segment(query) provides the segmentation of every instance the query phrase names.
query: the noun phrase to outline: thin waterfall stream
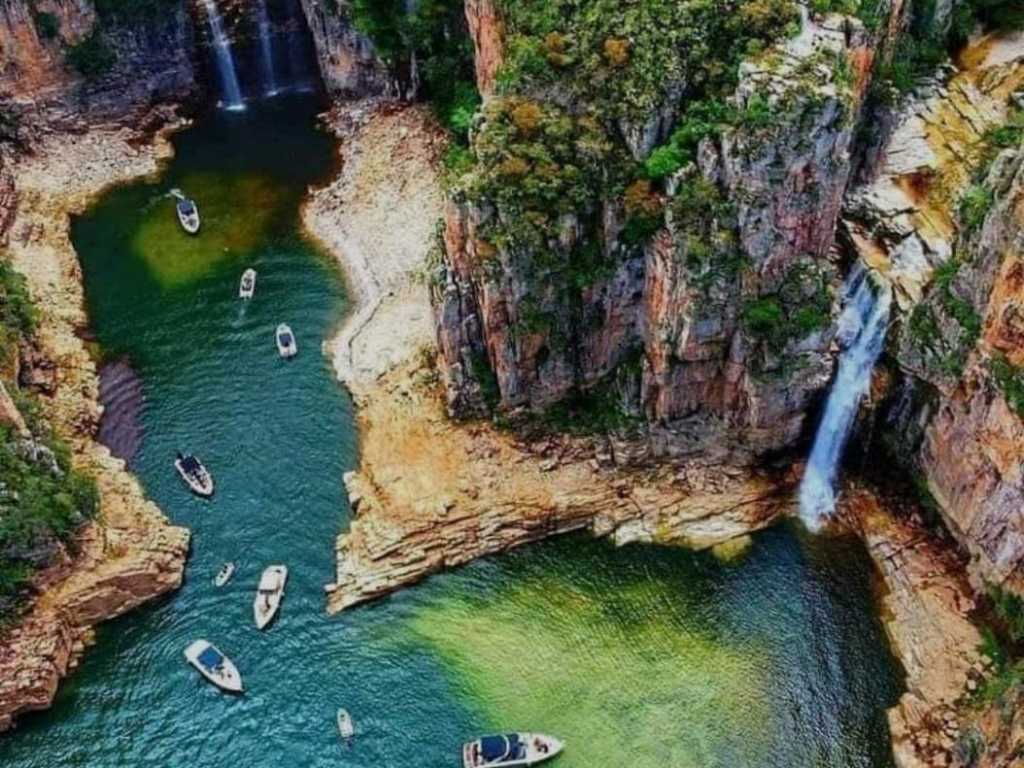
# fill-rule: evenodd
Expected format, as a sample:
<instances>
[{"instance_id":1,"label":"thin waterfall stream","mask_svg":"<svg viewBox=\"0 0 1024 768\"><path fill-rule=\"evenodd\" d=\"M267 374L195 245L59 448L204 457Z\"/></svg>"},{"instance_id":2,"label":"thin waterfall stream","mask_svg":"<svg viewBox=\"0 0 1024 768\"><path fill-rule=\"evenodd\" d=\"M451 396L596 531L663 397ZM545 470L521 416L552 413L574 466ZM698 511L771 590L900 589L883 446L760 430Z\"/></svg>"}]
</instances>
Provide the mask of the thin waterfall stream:
<instances>
[{"instance_id":1,"label":"thin waterfall stream","mask_svg":"<svg viewBox=\"0 0 1024 768\"><path fill-rule=\"evenodd\" d=\"M884 344L891 306L891 288L879 278L858 264L847 280L843 290L844 304L838 326L838 338L842 348L838 368L815 439L799 492L800 515L807 527L815 531L834 511L836 499L835 485L843 452L862 399L868 390L873 370Z\"/></svg>"},{"instance_id":2,"label":"thin waterfall stream","mask_svg":"<svg viewBox=\"0 0 1024 768\"><path fill-rule=\"evenodd\" d=\"M261 67L263 72L264 92L265 96L275 96L279 91L275 72L272 41L271 36L271 25L266 0L257 0L257 19L259 32L260 54Z\"/></svg>"},{"instance_id":3,"label":"thin waterfall stream","mask_svg":"<svg viewBox=\"0 0 1024 768\"><path fill-rule=\"evenodd\" d=\"M217 67L222 90L222 103L226 109L239 111L245 108L230 42L225 32L222 20L214 0L203 0L211 33Z\"/></svg>"}]
</instances>

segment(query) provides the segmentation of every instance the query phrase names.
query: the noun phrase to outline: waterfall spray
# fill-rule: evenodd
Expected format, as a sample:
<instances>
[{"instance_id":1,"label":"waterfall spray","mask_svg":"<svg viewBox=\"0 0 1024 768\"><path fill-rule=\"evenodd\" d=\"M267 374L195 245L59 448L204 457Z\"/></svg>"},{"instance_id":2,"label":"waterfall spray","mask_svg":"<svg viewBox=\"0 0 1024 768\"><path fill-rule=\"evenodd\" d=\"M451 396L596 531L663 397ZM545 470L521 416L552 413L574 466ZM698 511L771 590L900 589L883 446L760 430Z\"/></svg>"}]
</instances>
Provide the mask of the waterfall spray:
<instances>
[{"instance_id":1,"label":"waterfall spray","mask_svg":"<svg viewBox=\"0 0 1024 768\"><path fill-rule=\"evenodd\" d=\"M838 340L842 347L838 368L815 439L799 492L800 516L809 529L815 530L833 513L836 499L835 483L843 451L862 399L868 390L873 369L883 347L891 305L891 288L880 280L876 281L859 264L848 279L843 292L844 304L838 324Z\"/></svg>"},{"instance_id":2,"label":"waterfall spray","mask_svg":"<svg viewBox=\"0 0 1024 768\"><path fill-rule=\"evenodd\" d=\"M214 0L203 0L212 37L215 56L222 89L222 103L227 110L241 110L245 108L238 79L230 42L225 32L221 18L216 6Z\"/></svg>"},{"instance_id":3,"label":"waterfall spray","mask_svg":"<svg viewBox=\"0 0 1024 768\"><path fill-rule=\"evenodd\" d=\"M257 6L260 47L261 67L263 71L263 82L265 96L275 96L279 91L275 74L271 33L271 25L266 0L258 0Z\"/></svg>"}]
</instances>

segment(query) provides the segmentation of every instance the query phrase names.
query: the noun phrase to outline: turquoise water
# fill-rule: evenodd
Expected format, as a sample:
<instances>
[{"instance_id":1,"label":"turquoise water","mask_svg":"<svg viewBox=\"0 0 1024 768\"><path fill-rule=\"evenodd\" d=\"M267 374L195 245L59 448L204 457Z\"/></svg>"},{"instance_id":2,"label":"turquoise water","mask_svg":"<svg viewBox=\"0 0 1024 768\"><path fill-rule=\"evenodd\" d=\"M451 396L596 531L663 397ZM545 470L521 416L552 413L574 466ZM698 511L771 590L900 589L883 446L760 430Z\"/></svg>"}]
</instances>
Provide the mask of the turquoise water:
<instances>
[{"instance_id":1,"label":"turquoise water","mask_svg":"<svg viewBox=\"0 0 1024 768\"><path fill-rule=\"evenodd\" d=\"M313 99L284 99L238 114L215 113L176 138L177 157L159 182L113 190L72 228L85 273L89 313L105 357L129 360L142 381L144 441L132 464L148 493L172 519L193 529L193 544L183 589L161 602L99 628L97 644L47 712L24 718L16 731L0 739L0 765L29 768L135 766L226 768L275 766L456 767L461 741L497 727L548 730L569 743L557 766L749 768L891 766L883 711L899 694L897 675L873 611L869 562L856 542L809 540L783 526L759 535L748 553L730 564L675 548L610 545L573 536L486 560L371 605L328 619L321 587L333 578L333 542L349 514L340 478L358 455L351 407L319 349L346 311L345 291L334 265L297 232L297 206L305 189L332 171L332 144L314 129ZM236 699L218 693L185 664L181 651L196 636L210 639L237 662L248 691ZM252 625L251 600L260 569L273 562L285 562L292 571L280 619L264 634ZM219 491L211 502L188 496L170 465L177 448L196 451L215 475ZM189 239L177 229L167 190L178 186L197 199L205 219L201 237ZM288 363L277 357L272 329L283 320L294 326L301 355ZM341 705L353 712L359 732L352 750L341 747L332 719ZM259 270L256 299L245 305L237 299L237 280L247 265ZM210 580L226 559L239 564L233 582L218 591Z\"/></svg>"}]
</instances>

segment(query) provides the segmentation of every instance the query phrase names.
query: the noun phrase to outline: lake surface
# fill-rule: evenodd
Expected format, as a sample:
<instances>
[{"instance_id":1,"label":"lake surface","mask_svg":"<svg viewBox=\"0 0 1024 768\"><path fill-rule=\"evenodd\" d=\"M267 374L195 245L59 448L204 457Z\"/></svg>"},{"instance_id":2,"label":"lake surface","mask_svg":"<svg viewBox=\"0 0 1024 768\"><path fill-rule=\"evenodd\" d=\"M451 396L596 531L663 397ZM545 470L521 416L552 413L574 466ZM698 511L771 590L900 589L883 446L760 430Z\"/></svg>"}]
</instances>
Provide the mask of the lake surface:
<instances>
[{"instance_id":1,"label":"lake surface","mask_svg":"<svg viewBox=\"0 0 1024 768\"><path fill-rule=\"evenodd\" d=\"M560 768L876 768L892 764L883 710L899 695L899 678L873 610L869 560L856 541L812 539L785 526L757 535L751 548L728 563L678 548L634 546L619 549L581 537L564 538L482 561L371 605L327 618L322 586L333 579L334 540L349 518L341 477L358 459L352 407L319 349L346 312L345 290L335 265L299 233L297 208L307 186L325 180L334 166L332 140L315 130L316 100L290 96L236 113L213 113L176 138L177 156L160 181L115 189L72 228L83 264L90 315L104 358L129 364L142 388L141 446L132 435L133 466L150 495L173 520L193 529L193 543L184 587L168 599L99 628L97 644L47 712L22 719L19 729L0 739L0 765L30 768L70 767L257 768L280 766L457 767L461 742L476 734L507 728L547 731L567 741ZM226 697L200 679L181 654L196 637L207 637L237 662L248 689L243 697ZM253 627L251 600L262 567L283 562L292 570L280 618L266 633ZM196 451L216 477L218 493L210 502L189 496L171 467L176 449ZM176 186L197 199L205 221L199 238L179 231L168 191ZM301 354L291 362L278 359L272 332L282 320L293 325ZM333 714L343 704L357 720L357 737L351 750L339 744ZM237 299L238 278L248 265L259 270L256 298L244 304ZM228 559L239 565L232 583L219 590L210 581Z\"/></svg>"}]
</instances>

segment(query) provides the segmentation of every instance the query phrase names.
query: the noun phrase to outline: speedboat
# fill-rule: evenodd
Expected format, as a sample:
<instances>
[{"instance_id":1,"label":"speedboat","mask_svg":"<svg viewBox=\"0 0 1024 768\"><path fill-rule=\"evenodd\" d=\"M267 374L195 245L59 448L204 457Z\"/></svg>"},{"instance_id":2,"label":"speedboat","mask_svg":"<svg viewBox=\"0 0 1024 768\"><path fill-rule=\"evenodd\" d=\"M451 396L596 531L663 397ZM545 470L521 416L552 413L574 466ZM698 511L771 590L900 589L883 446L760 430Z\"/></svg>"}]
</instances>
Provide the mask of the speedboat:
<instances>
[{"instance_id":1,"label":"speedboat","mask_svg":"<svg viewBox=\"0 0 1024 768\"><path fill-rule=\"evenodd\" d=\"M511 766L532 766L552 758L559 754L564 748L563 742L549 736L533 733L508 733L483 737L463 745L463 768L480 768L498 766L505 768Z\"/></svg>"},{"instance_id":2,"label":"speedboat","mask_svg":"<svg viewBox=\"0 0 1024 768\"><path fill-rule=\"evenodd\" d=\"M283 565L272 565L265 569L262 573L253 605L255 622L258 629L264 629L273 620L279 609L282 600L288 573L287 567Z\"/></svg>"},{"instance_id":3,"label":"speedboat","mask_svg":"<svg viewBox=\"0 0 1024 768\"><path fill-rule=\"evenodd\" d=\"M275 337L278 350L282 358L289 358L294 357L297 353L297 344L294 334L289 325L282 323L277 327Z\"/></svg>"},{"instance_id":4,"label":"speedboat","mask_svg":"<svg viewBox=\"0 0 1024 768\"><path fill-rule=\"evenodd\" d=\"M243 274L240 282L239 297L243 299L251 299L254 295L257 272L253 269L248 267Z\"/></svg>"},{"instance_id":5,"label":"speedboat","mask_svg":"<svg viewBox=\"0 0 1024 768\"><path fill-rule=\"evenodd\" d=\"M352 719L347 710L343 708L339 708L337 715L337 723L340 735L344 741L349 742L354 735L354 724Z\"/></svg>"},{"instance_id":6,"label":"speedboat","mask_svg":"<svg viewBox=\"0 0 1024 768\"><path fill-rule=\"evenodd\" d=\"M178 451L175 466L179 474L192 491L196 494L205 497L213 496L214 491L214 483L210 474L203 464L195 456L190 454L184 455Z\"/></svg>"},{"instance_id":7,"label":"speedboat","mask_svg":"<svg viewBox=\"0 0 1024 768\"><path fill-rule=\"evenodd\" d=\"M179 221L183 229L190 234L197 234L200 228L200 220L197 206L194 200L181 196L176 203L176 210Z\"/></svg>"},{"instance_id":8,"label":"speedboat","mask_svg":"<svg viewBox=\"0 0 1024 768\"><path fill-rule=\"evenodd\" d=\"M242 679L234 663L209 642L200 638L187 647L184 654L189 663L197 669L202 676L222 690L233 693L241 693L243 689Z\"/></svg>"},{"instance_id":9,"label":"speedboat","mask_svg":"<svg viewBox=\"0 0 1024 768\"><path fill-rule=\"evenodd\" d=\"M220 587L224 586L231 578L235 570L235 564L231 562L226 562L221 568L215 577L214 582L215 586Z\"/></svg>"}]
</instances>

